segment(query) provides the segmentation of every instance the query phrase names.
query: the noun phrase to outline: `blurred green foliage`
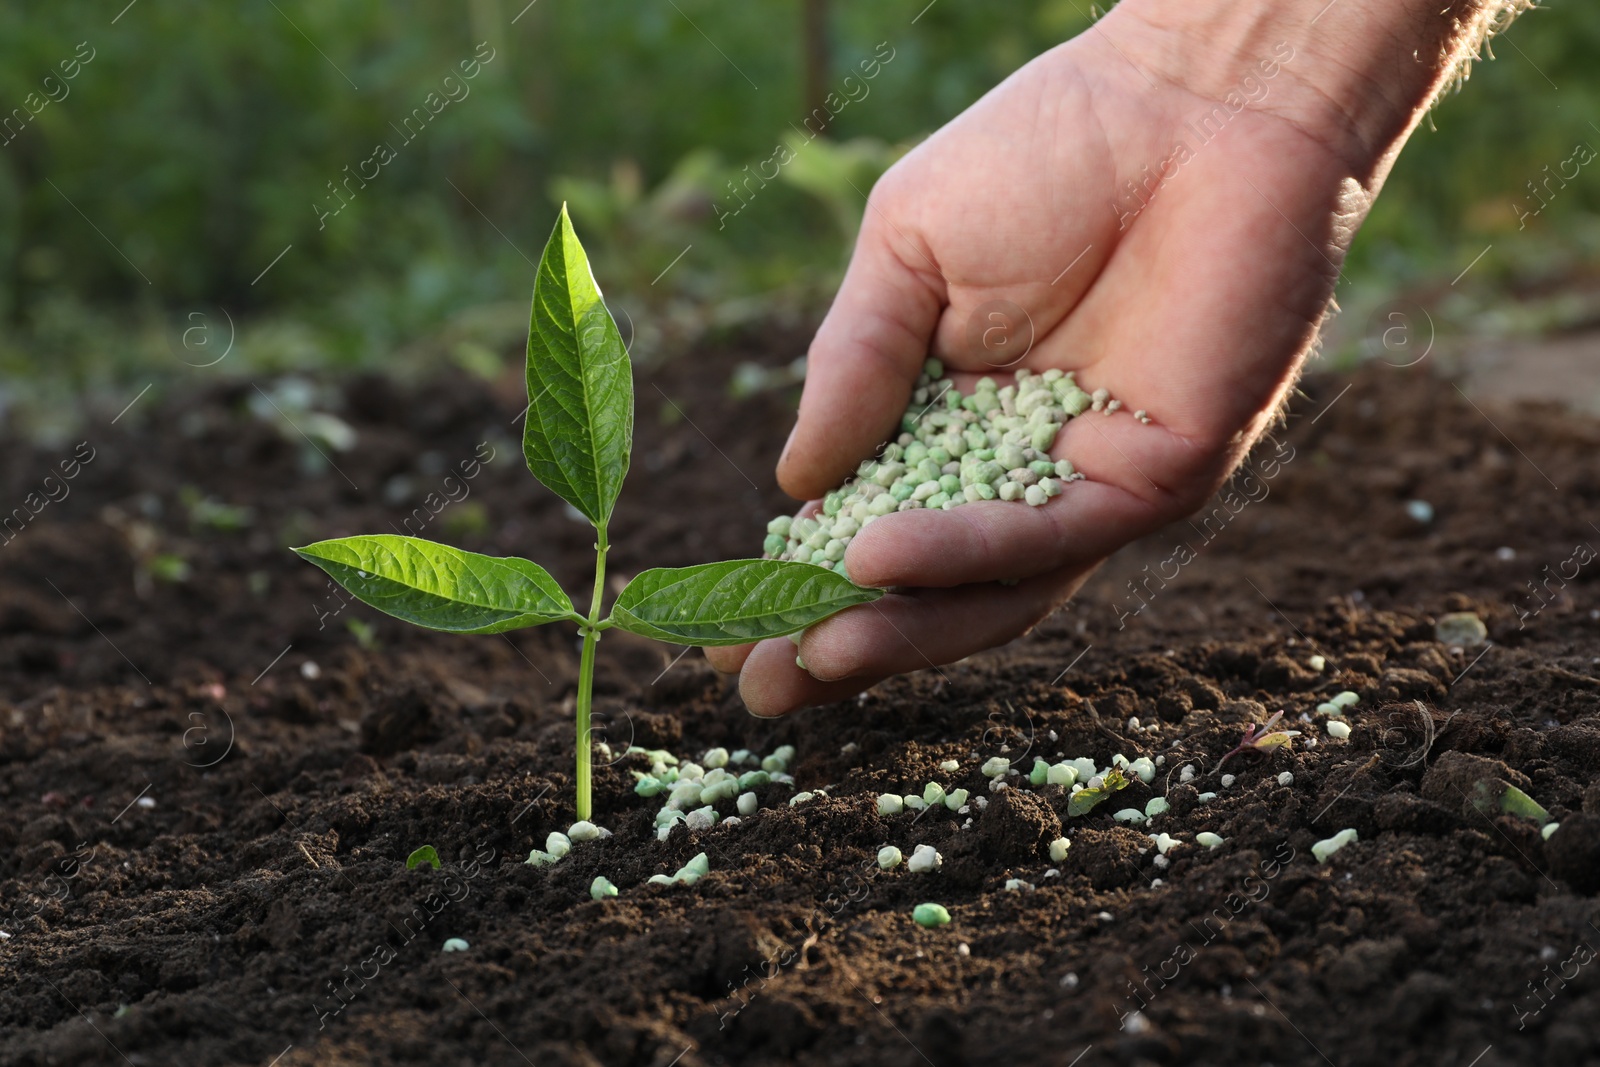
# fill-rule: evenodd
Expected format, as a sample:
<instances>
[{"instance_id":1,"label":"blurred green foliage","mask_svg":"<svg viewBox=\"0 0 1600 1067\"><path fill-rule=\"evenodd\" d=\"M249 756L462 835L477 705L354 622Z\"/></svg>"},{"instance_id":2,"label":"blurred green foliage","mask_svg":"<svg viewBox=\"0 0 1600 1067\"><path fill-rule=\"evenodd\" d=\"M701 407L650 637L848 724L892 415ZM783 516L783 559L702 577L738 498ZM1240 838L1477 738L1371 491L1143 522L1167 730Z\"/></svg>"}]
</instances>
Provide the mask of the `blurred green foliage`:
<instances>
[{"instance_id":1,"label":"blurred green foliage","mask_svg":"<svg viewBox=\"0 0 1600 1067\"><path fill-rule=\"evenodd\" d=\"M906 0L830 6L830 86L885 46L894 53L820 140L806 134L800 0L741 5L720 0L467 1L463 3L143 0L117 12L121 2L19 0L0 14L0 255L0 393L0 420L19 403L21 381L44 377L81 393L199 366L231 339L229 369L427 364L444 358L488 374L523 332L533 264L559 199L567 200L640 352L660 351L703 330L765 313L815 313L832 291L862 209L860 194L906 146L947 120L1032 56L1086 28L1092 8L1075 0L1035 0L1005 7ZM1534 207L1528 187L1583 141L1600 147L1600 7L1554 0L1521 20L1412 140L1351 257L1345 299L1455 273L1489 242L1498 250L1475 277L1520 283L1583 270L1600 256L1600 167L1587 168L1521 229L1517 203ZM345 184L382 143L394 154L372 177ZM753 182L783 145L795 159ZM460 64L491 54L469 80Z\"/></svg>"}]
</instances>

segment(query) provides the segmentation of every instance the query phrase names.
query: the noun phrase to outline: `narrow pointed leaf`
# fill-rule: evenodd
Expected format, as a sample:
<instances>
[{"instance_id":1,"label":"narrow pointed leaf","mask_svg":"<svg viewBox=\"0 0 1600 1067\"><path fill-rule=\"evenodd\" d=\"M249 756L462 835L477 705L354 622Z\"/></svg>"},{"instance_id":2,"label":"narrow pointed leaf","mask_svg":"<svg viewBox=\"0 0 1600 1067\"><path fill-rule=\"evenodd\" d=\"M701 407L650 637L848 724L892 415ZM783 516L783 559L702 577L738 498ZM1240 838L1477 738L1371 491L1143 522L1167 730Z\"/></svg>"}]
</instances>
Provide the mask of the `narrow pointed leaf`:
<instances>
[{"instance_id":1,"label":"narrow pointed leaf","mask_svg":"<svg viewBox=\"0 0 1600 1067\"><path fill-rule=\"evenodd\" d=\"M527 351L526 376L529 401L523 438L524 457L534 476L596 524L608 520L628 468L633 426L633 393L630 361L615 323L604 303L564 205L538 267L531 312Z\"/></svg>"},{"instance_id":2,"label":"narrow pointed leaf","mask_svg":"<svg viewBox=\"0 0 1600 1067\"><path fill-rule=\"evenodd\" d=\"M640 573L621 593L610 616L617 627L646 636L672 642L707 646L739 644L793 633L851 606L877 600L883 592L859 587L831 570L806 563L772 560L737 560L680 568L657 568Z\"/></svg>"},{"instance_id":3,"label":"narrow pointed leaf","mask_svg":"<svg viewBox=\"0 0 1600 1067\"><path fill-rule=\"evenodd\" d=\"M293 551L319 567L362 601L397 618L428 628L459 633L496 633L566 618L574 613L570 600L546 571L530 561L512 557L490 557L417 538L394 535L369 535L326 540Z\"/></svg>"}]
</instances>

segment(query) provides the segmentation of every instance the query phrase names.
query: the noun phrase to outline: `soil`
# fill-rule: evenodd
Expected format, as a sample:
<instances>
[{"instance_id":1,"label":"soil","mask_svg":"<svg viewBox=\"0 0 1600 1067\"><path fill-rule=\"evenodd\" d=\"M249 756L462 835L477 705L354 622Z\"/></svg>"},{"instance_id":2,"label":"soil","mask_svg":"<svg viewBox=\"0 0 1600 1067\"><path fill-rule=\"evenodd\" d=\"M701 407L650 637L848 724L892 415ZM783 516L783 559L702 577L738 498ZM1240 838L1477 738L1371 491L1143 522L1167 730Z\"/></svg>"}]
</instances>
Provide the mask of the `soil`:
<instances>
[{"instance_id":1,"label":"soil","mask_svg":"<svg viewBox=\"0 0 1600 1067\"><path fill-rule=\"evenodd\" d=\"M860 699L775 722L754 720L700 655L611 632L602 645L596 704L608 743L673 749L796 747L796 785L827 794L792 808L777 784L742 824L659 840L623 757L596 769L596 821L615 832L543 870L521 861L569 821L576 640L559 626L483 638L430 634L343 600L284 544L402 527L480 551L532 555L574 591L586 588L591 532L525 473L517 446L520 381L451 380L411 388L372 377L323 387L357 443L322 460L294 430L253 414L248 381L144 401L114 425L103 417L82 432L94 455L0 556L0 1064L892 1064L1449 1064L1600 1063L1600 905L1600 564L1600 424L1552 407L1473 405L1422 367L1308 379L1284 429L1220 508L1126 548L1070 607L1012 646L881 685ZM726 386L739 360L782 366L804 343L800 335L747 337L639 377L639 445L611 541L616 572L755 554L765 519L785 506L769 478L795 399L784 389L733 401ZM1074 817L1060 787L989 789L982 761L1162 756L1157 775ZM0 452L4 502L22 504L73 451L8 442ZM877 816L877 793L918 791L931 778L990 801L982 810ZM1300 738L1212 769L1246 729L1280 708ZM1453 610L1479 614L1491 644L1458 651L1436 640L1435 621ZM1469 801L1511 785L1547 808L1560 830ZM882 843L939 848L939 873L877 869ZM1330 737L1312 708L1344 688L1360 694L1346 741ZM704 850L712 872L693 886L647 884ZM1171 807L1147 827L1112 820L1157 794ZM924 930L910 916L920 901L946 904L954 921ZM1311 846L1349 826L1360 838L1321 864ZM406 870L406 856L432 843L446 868ZM587 888L602 873L621 896L596 903ZM431 517L425 497L471 492ZM1060 864L1046 854L1059 831L1073 842ZM195 493L252 513L192 507ZM1147 833L1180 841L1163 859Z\"/></svg>"}]
</instances>

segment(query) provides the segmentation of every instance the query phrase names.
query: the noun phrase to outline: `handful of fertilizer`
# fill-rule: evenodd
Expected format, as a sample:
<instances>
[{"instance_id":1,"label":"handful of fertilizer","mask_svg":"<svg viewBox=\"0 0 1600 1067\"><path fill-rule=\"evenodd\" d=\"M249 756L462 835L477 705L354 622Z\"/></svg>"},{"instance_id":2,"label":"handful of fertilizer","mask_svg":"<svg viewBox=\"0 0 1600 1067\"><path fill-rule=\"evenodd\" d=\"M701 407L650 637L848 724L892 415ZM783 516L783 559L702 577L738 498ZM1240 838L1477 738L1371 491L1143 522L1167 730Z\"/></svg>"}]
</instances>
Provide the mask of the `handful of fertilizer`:
<instances>
[{"instance_id":1,"label":"handful of fertilizer","mask_svg":"<svg viewBox=\"0 0 1600 1067\"><path fill-rule=\"evenodd\" d=\"M769 522L763 557L826 566L848 577L843 561L847 545L860 530L882 515L921 508L951 509L965 503L997 499L1039 506L1060 493L1064 483L1085 478L1067 459L1053 460L1048 453L1064 423L1088 411L1114 412L1122 406L1103 389L1088 393L1077 385L1073 372L1017 370L1014 384L1000 387L989 377L980 378L973 393L964 396L944 375L942 361L930 357L918 379L898 437L823 500L821 514L799 518L780 516Z\"/></svg>"}]
</instances>

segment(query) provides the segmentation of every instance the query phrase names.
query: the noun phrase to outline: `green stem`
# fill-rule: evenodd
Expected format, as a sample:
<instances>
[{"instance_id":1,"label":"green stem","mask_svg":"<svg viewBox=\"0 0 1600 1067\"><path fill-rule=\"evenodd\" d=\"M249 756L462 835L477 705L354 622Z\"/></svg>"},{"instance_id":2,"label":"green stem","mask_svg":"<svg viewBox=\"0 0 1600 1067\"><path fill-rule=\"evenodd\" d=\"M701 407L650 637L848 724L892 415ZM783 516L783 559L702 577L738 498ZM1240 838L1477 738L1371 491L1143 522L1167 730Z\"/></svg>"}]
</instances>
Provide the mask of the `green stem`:
<instances>
[{"instance_id":1,"label":"green stem","mask_svg":"<svg viewBox=\"0 0 1600 1067\"><path fill-rule=\"evenodd\" d=\"M583 640L576 708L576 819L589 821L592 815L591 778L592 746L590 741L592 696L595 653L599 637L604 586L605 564L608 547L605 525L597 525L595 584L588 618L582 627Z\"/></svg>"}]
</instances>

